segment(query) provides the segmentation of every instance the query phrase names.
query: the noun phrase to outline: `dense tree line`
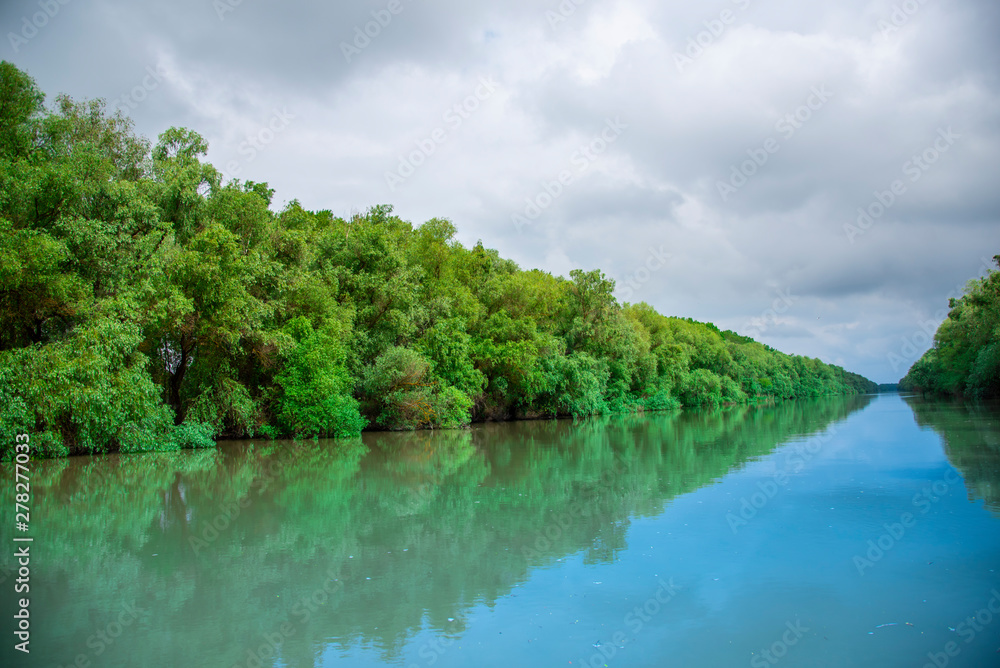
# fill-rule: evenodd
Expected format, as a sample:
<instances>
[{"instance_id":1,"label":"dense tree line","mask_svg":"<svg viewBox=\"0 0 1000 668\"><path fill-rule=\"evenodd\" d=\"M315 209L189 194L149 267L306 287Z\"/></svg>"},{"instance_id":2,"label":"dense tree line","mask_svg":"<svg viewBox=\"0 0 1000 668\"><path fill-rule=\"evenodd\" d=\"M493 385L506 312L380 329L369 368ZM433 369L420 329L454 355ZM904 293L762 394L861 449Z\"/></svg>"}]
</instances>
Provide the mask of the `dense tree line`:
<instances>
[{"instance_id":1,"label":"dense tree line","mask_svg":"<svg viewBox=\"0 0 1000 668\"><path fill-rule=\"evenodd\" d=\"M1000 397L1000 271L991 270L987 276L970 282L963 296L949 301L950 310L948 316L935 333L934 344L909 370L900 383L900 389L981 399ZM1000 254L993 258L1000 268Z\"/></svg>"},{"instance_id":2,"label":"dense tree line","mask_svg":"<svg viewBox=\"0 0 1000 668\"><path fill-rule=\"evenodd\" d=\"M460 426L476 420L652 410L877 390L869 380L814 359L790 356L710 324L663 316L646 304L620 305L613 296L614 284L599 271L572 271L569 279L519 267L481 244L463 248L450 221L435 218L415 228L382 205L348 219L303 208L296 200L275 211L268 184L229 180L204 160L208 144L193 130L171 127L154 144L134 133L129 118L107 112L102 100L78 102L61 95L49 109L32 78L6 62L0 64L0 432L8 457L15 432L29 431L37 450L53 455L110 450L135 451L205 445L220 436L347 436L370 428L401 429Z\"/></svg>"}]
</instances>

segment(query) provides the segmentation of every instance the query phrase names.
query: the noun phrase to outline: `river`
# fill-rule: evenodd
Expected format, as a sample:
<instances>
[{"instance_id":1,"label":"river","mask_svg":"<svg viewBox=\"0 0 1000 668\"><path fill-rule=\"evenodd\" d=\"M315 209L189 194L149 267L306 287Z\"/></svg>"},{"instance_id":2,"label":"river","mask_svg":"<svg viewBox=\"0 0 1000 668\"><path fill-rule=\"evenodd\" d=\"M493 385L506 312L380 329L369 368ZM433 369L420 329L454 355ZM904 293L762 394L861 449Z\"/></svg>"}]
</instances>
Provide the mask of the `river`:
<instances>
[{"instance_id":1,"label":"river","mask_svg":"<svg viewBox=\"0 0 1000 668\"><path fill-rule=\"evenodd\" d=\"M5 666L252 667L526 667L925 666L1000 666L1000 412L891 394L637 416L477 425L472 430L368 434L351 441L232 441L212 450L31 461L31 655L13 651L14 515L0 527ZM2 465L3 478L13 494L13 470Z\"/></svg>"}]
</instances>

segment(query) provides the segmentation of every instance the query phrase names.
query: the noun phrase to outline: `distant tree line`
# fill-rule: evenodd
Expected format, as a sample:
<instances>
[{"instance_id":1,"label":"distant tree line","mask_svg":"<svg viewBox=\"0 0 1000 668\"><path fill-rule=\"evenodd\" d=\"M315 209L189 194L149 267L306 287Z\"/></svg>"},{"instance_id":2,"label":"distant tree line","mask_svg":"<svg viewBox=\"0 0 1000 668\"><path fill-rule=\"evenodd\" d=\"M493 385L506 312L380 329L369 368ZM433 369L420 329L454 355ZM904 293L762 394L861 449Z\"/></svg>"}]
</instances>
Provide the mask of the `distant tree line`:
<instances>
[{"instance_id":1,"label":"distant tree line","mask_svg":"<svg viewBox=\"0 0 1000 668\"><path fill-rule=\"evenodd\" d=\"M901 390L983 399L1000 397L1000 271L990 270L987 276L969 282L964 295L956 299L950 299L948 316L935 333L934 344L909 370L900 383ZM1000 268L1000 254L993 258Z\"/></svg>"},{"instance_id":2,"label":"distant tree line","mask_svg":"<svg viewBox=\"0 0 1000 668\"><path fill-rule=\"evenodd\" d=\"M646 304L618 304L613 283L599 271L572 271L569 279L519 267L481 244L463 248L450 221L433 218L416 228L381 205L347 219L305 209L295 200L275 212L268 184L224 179L204 158L208 145L195 131L171 127L154 144L133 133L130 119L108 113L102 100L78 102L61 95L50 110L32 78L5 61L0 66L0 319L0 453L9 458L15 433L28 432L37 451L55 456L75 453L148 450L211 445L216 437L352 436L364 429L451 428L479 420L626 412L877 391L875 383L820 360L788 355L716 326L662 315Z\"/></svg>"}]
</instances>

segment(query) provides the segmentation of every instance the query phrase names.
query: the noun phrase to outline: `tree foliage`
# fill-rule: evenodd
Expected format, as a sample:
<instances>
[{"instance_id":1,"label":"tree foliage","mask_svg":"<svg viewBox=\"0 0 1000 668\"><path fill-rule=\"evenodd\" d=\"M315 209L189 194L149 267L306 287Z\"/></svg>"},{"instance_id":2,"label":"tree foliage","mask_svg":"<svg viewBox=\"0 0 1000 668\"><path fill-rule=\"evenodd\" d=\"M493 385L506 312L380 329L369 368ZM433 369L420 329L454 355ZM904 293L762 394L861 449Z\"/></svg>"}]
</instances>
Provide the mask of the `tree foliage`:
<instances>
[{"instance_id":1,"label":"tree foliage","mask_svg":"<svg viewBox=\"0 0 1000 668\"><path fill-rule=\"evenodd\" d=\"M344 220L327 211L308 211L296 201L272 210L273 190L265 183L224 181L205 157L208 143L190 128L169 128L154 145L133 133L130 119L108 113L102 101L76 102L62 95L50 110L31 78L7 62L0 67L0 347L0 435L9 458L14 433L29 432L50 455L204 445L210 437L357 435L362 428L405 429L460 427L476 420L617 413L874 391L868 380L816 360L789 356L713 325L663 316L646 304L620 305L613 296L614 282L599 271L572 270L568 279L520 267L479 243L468 249L457 241L454 224L439 218L414 227L383 204ZM997 357L995 348L977 361L980 376L988 375Z\"/></svg>"},{"instance_id":2,"label":"tree foliage","mask_svg":"<svg viewBox=\"0 0 1000 668\"><path fill-rule=\"evenodd\" d=\"M934 338L934 344L910 369L899 385L899 389L984 399L1000 396L1000 271L991 270L986 277L970 281L962 298L950 300L948 317L939 327ZM1000 268L1000 254L993 258Z\"/></svg>"}]
</instances>

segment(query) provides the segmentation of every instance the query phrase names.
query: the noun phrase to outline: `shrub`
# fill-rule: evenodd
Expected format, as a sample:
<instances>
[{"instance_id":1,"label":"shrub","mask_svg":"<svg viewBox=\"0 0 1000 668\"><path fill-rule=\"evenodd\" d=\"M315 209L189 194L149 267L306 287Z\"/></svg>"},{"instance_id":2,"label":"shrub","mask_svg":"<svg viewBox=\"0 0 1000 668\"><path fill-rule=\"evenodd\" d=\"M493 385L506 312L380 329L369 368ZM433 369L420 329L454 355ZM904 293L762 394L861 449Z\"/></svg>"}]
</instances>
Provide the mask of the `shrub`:
<instances>
[{"instance_id":1,"label":"shrub","mask_svg":"<svg viewBox=\"0 0 1000 668\"><path fill-rule=\"evenodd\" d=\"M0 352L0 397L4 400L0 413L0 436L3 440L3 458L11 457L15 433L29 433L36 454L46 456L126 450L163 449L167 444L162 437L172 426L173 413L161 400L160 392L147 371L148 359L137 351L141 339L137 327L106 317L73 330L65 339L51 343Z\"/></svg>"},{"instance_id":2,"label":"shrub","mask_svg":"<svg viewBox=\"0 0 1000 668\"><path fill-rule=\"evenodd\" d=\"M275 377L282 391L278 404L277 416L280 427L286 433L298 436L350 437L359 435L367 423L360 413L358 401L351 394L353 382L344 365L346 351L337 338L328 331L314 331L307 319L300 317L293 320L286 328L296 343L287 355L284 369Z\"/></svg>"},{"instance_id":3,"label":"shrub","mask_svg":"<svg viewBox=\"0 0 1000 668\"><path fill-rule=\"evenodd\" d=\"M684 406L707 406L718 407L722 402L722 383L720 377L708 369L696 369L688 374L684 379L681 395L681 400Z\"/></svg>"},{"instance_id":4,"label":"shrub","mask_svg":"<svg viewBox=\"0 0 1000 668\"><path fill-rule=\"evenodd\" d=\"M361 386L367 414L381 427L393 430L406 430L427 427L452 428L469 424L473 402L467 394L435 377L431 370L431 362L417 351L400 347L392 347L384 353L365 371Z\"/></svg>"}]
</instances>

